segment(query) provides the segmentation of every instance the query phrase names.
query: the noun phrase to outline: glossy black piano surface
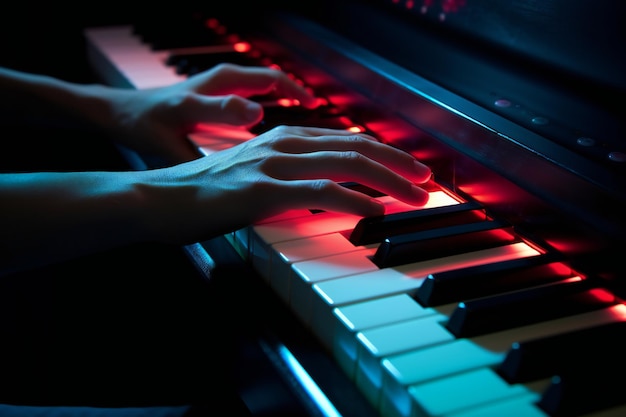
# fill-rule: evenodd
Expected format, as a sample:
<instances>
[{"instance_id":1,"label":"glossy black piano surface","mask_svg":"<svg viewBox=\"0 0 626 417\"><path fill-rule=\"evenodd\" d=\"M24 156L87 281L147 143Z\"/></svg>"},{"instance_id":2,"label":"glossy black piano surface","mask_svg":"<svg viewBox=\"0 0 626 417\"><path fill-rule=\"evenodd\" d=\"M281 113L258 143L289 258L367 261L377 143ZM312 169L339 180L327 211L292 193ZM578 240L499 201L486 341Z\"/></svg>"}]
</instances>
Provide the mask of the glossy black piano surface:
<instances>
[{"instance_id":1,"label":"glossy black piano surface","mask_svg":"<svg viewBox=\"0 0 626 417\"><path fill-rule=\"evenodd\" d=\"M621 415L626 406L610 375L626 366L615 344L623 331L626 273L621 254L625 237L626 182L624 91L624 5L618 1L593 6L567 1L538 2L345 0L337 1L243 3L245 8L191 6L174 12L157 10L86 28L86 44L90 64L105 83L133 88L177 80L222 60L280 67L300 78L330 104L314 115L275 107L263 123L235 139L243 140L281 123L358 127L421 158L434 169L433 205L416 212L388 201L391 214L380 219L358 219L317 212L296 213L184 248L193 263L209 281L244 275L260 297L246 297L254 307L273 308L241 336L252 362L259 354L271 363L263 370L280 381L274 395L292 394L285 407L294 415L403 415L497 416ZM126 71L105 39L110 36L127 40L164 79ZM211 21L254 48L252 53L191 54L178 48L232 44L234 38L217 34ZM308 395L283 353L291 351L334 407L327 410ZM189 138L205 153L233 138L215 129ZM237 375L242 392L254 392L263 377L246 379L245 372ZM589 352L604 352L590 358L580 346L586 336L594 339ZM155 162L128 154L139 170ZM306 225L307 234L292 235L293 225ZM368 285L379 286L379 292L369 292ZM568 38L568 29L579 29Z\"/></svg>"}]
</instances>

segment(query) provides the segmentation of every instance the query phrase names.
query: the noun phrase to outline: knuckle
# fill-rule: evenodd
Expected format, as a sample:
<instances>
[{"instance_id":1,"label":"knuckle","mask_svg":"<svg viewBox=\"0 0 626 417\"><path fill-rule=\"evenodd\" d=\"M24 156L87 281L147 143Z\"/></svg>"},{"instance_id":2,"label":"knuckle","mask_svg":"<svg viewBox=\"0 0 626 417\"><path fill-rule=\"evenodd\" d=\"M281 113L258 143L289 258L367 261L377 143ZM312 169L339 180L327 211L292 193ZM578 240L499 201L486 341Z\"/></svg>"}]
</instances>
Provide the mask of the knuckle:
<instances>
[{"instance_id":1,"label":"knuckle","mask_svg":"<svg viewBox=\"0 0 626 417\"><path fill-rule=\"evenodd\" d=\"M182 93L172 95L166 98L165 101L169 107L175 108L180 107L184 107L195 101L194 93L186 92L180 92Z\"/></svg>"},{"instance_id":2,"label":"knuckle","mask_svg":"<svg viewBox=\"0 0 626 417\"><path fill-rule=\"evenodd\" d=\"M343 151L339 153L339 159L348 163L358 163L364 160L364 159L363 155L356 151L351 150L347 151Z\"/></svg>"},{"instance_id":3,"label":"knuckle","mask_svg":"<svg viewBox=\"0 0 626 417\"><path fill-rule=\"evenodd\" d=\"M288 133L290 129L289 126L285 125L278 125L274 127L274 131L280 134L286 134Z\"/></svg>"},{"instance_id":4,"label":"knuckle","mask_svg":"<svg viewBox=\"0 0 626 417\"><path fill-rule=\"evenodd\" d=\"M221 107L224 111L225 110L233 109L234 107L239 105L240 99L239 97L233 94L230 94L223 97L221 103Z\"/></svg>"},{"instance_id":5,"label":"knuckle","mask_svg":"<svg viewBox=\"0 0 626 417\"><path fill-rule=\"evenodd\" d=\"M212 69L217 73L224 74L226 74L236 72L237 67L234 64L226 62L222 62L218 64Z\"/></svg>"},{"instance_id":6,"label":"knuckle","mask_svg":"<svg viewBox=\"0 0 626 417\"><path fill-rule=\"evenodd\" d=\"M331 191L335 188L336 184L332 181L328 179L317 179L310 182L310 186L312 191L319 194L325 194Z\"/></svg>"}]
</instances>

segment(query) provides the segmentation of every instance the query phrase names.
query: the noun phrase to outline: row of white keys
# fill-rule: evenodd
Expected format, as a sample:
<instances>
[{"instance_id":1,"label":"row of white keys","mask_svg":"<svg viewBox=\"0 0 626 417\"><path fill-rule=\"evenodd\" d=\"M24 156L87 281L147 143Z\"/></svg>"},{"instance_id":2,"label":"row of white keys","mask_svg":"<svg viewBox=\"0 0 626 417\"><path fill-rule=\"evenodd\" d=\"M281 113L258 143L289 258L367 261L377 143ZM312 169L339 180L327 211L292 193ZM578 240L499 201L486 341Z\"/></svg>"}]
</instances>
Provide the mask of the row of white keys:
<instances>
[{"instance_id":1,"label":"row of white keys","mask_svg":"<svg viewBox=\"0 0 626 417\"><path fill-rule=\"evenodd\" d=\"M126 25L117 26L90 28L85 31L86 38L100 53L107 57L109 64L112 68L104 74L109 84L118 86L131 87L138 89L166 86L184 80L186 76L177 74L174 69L165 64L168 55L168 51L153 51L138 38L134 35L132 26Z\"/></svg>"}]
</instances>

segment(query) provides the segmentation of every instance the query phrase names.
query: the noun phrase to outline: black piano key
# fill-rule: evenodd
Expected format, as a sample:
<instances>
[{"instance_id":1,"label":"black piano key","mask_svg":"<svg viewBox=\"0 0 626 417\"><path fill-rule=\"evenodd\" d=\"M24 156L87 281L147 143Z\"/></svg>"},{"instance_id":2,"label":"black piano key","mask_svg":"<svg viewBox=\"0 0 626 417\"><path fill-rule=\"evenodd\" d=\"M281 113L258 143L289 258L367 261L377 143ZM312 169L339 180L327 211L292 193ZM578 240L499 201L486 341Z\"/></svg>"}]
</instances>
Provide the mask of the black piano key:
<instances>
[{"instance_id":1,"label":"black piano key","mask_svg":"<svg viewBox=\"0 0 626 417\"><path fill-rule=\"evenodd\" d=\"M382 242L373 257L373 261L378 267L383 268L468 252L499 246L508 243L512 243L518 240L511 227L499 221L481 221L465 224L439 228L389 237Z\"/></svg>"},{"instance_id":2,"label":"black piano key","mask_svg":"<svg viewBox=\"0 0 626 417\"><path fill-rule=\"evenodd\" d=\"M609 367L579 367L567 371L560 375L554 376L538 402L538 406L553 417L568 417L581 416L626 404L626 396L624 392L624 384L620 382L625 370L621 360Z\"/></svg>"},{"instance_id":3,"label":"black piano key","mask_svg":"<svg viewBox=\"0 0 626 417\"><path fill-rule=\"evenodd\" d=\"M349 240L355 245L365 245L383 241L386 237L401 234L410 233L459 224L465 224L482 220L486 220L486 216L480 205L474 201L455 205L422 209L408 212L397 213L381 216L363 218L357 224L350 235Z\"/></svg>"},{"instance_id":4,"label":"black piano key","mask_svg":"<svg viewBox=\"0 0 626 417\"><path fill-rule=\"evenodd\" d=\"M231 52L219 52L209 53L187 54L171 54L166 61L166 65L174 67L177 74L186 75L191 76L209 69L221 63L229 63L246 66L266 66L270 63L258 56L242 52L233 51Z\"/></svg>"},{"instance_id":5,"label":"black piano key","mask_svg":"<svg viewBox=\"0 0 626 417\"><path fill-rule=\"evenodd\" d=\"M508 292L559 281L571 277L573 273L570 267L557 260L558 255L552 253L504 261L430 274L415 294L416 300L425 306L435 306Z\"/></svg>"},{"instance_id":6,"label":"black piano key","mask_svg":"<svg viewBox=\"0 0 626 417\"><path fill-rule=\"evenodd\" d=\"M133 24L133 32L141 38L143 42L149 45L151 49L156 51L170 49L221 44L227 41L227 37L230 35L226 27L214 18L208 18L200 14L193 14L185 13L183 14L171 13L171 11L165 16L158 18L147 19Z\"/></svg>"},{"instance_id":7,"label":"black piano key","mask_svg":"<svg viewBox=\"0 0 626 417\"><path fill-rule=\"evenodd\" d=\"M363 193L372 197L380 197L385 196L385 194L377 190L356 182L343 182L339 184L346 188L357 191Z\"/></svg>"},{"instance_id":8,"label":"black piano key","mask_svg":"<svg viewBox=\"0 0 626 417\"><path fill-rule=\"evenodd\" d=\"M194 26L185 28L176 32L173 36L166 38L161 36L143 37L144 41L149 44L151 49L155 51L203 46L207 46L223 44L227 44L228 40L223 34L219 34L204 27Z\"/></svg>"},{"instance_id":9,"label":"black piano key","mask_svg":"<svg viewBox=\"0 0 626 417\"><path fill-rule=\"evenodd\" d=\"M451 315L446 326L451 333L458 337L472 337L567 316L586 312L614 305L617 301L616 297L605 289L593 286L588 280L570 280L535 288L467 301L459 303Z\"/></svg>"},{"instance_id":10,"label":"black piano key","mask_svg":"<svg viewBox=\"0 0 626 417\"><path fill-rule=\"evenodd\" d=\"M624 353L623 341L626 337L626 322L618 321L593 327L521 342L514 343L498 368L498 373L510 383L523 383L542 379L561 374L569 370L587 367L605 367L609 369L613 368L613 363L623 361Z\"/></svg>"}]
</instances>

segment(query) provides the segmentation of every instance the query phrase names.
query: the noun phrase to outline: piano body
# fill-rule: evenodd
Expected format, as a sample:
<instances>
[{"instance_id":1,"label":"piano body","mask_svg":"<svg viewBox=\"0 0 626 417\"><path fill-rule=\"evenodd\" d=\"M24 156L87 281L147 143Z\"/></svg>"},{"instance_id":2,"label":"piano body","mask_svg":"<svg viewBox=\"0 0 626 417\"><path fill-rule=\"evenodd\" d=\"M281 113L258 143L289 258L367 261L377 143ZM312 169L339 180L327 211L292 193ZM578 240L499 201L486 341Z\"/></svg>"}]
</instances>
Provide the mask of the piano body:
<instances>
[{"instance_id":1,"label":"piano body","mask_svg":"<svg viewBox=\"0 0 626 417\"><path fill-rule=\"evenodd\" d=\"M332 1L302 2L292 7L270 2L234 11L224 5L144 16L128 25L93 27L85 31L90 61L105 83L133 89L172 83L220 62L278 66L301 81L329 103L315 114L278 106L267 109L265 121L249 131L209 125L189 136L202 155L229 147L280 124L304 124L360 129L411 153L434 169L429 205L417 210L379 195L389 209L384 219L372 219L315 211L291 211L214 240L185 247L190 258L210 280L224 273L245 273L252 286L268 297L262 304L275 304L288 330L268 321L257 337L265 353L311 415L458 416L490 416L625 415L626 405L619 377L626 368L620 341L626 333L625 271L622 253L626 235L626 136L624 106L624 48L613 48L623 37L624 5L615 1L601 7L612 17L604 26L589 22L600 34L555 58L552 54L570 18L586 15L591 21L600 17L599 7L552 1L545 8L532 2L448 1ZM523 53L505 47L509 41L522 50L530 37L545 49ZM157 164L130 152L128 157L139 170ZM513 11L527 20L533 32L511 26ZM472 22L475 34L454 26L455 22ZM581 50L589 53L582 62L570 63ZM584 23L579 21L582 36L590 35ZM564 67L550 66L550 56ZM308 379L297 379L303 369Z\"/></svg>"}]
</instances>

